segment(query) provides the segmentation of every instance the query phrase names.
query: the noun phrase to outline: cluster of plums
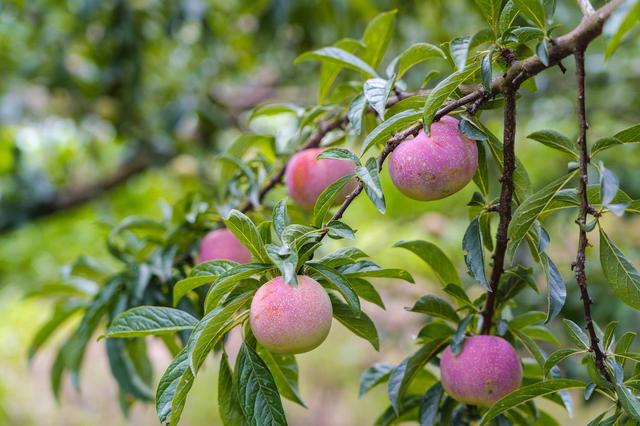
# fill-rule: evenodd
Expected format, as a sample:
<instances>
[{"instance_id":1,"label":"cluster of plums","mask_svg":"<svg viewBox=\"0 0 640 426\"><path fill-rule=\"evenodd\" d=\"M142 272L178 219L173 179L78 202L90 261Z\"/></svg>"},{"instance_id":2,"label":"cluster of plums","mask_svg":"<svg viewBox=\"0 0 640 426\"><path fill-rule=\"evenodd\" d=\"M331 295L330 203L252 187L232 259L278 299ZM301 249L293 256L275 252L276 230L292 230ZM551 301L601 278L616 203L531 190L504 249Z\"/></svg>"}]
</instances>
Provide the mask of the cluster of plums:
<instances>
[{"instance_id":1,"label":"cluster of plums","mask_svg":"<svg viewBox=\"0 0 640 426\"><path fill-rule=\"evenodd\" d=\"M394 185L404 194L412 199L424 201L444 198L463 188L474 176L477 166L477 144L461 134L456 118L447 116L432 124L430 135L422 131L415 137L400 144L390 156L389 171ZM306 276L298 276L298 284L295 288L287 284L282 277L277 277L262 285L255 294L250 309L250 324L257 341L272 352L293 354L307 352L319 346L326 338L330 330L332 319L332 306L326 290L315 280ZM504 339L494 336L473 336L466 339L459 354L454 354L449 346L442 354L440 366L443 387L453 398L464 403L482 406L488 406L520 386L522 378L521 364L513 347ZM349 160L317 159L323 148L306 149L294 155L288 163L285 178L289 197L303 209L312 209L318 197L326 187L340 178L355 173L355 165ZM251 253L229 230L222 228L208 233L201 242L198 262L225 258L240 263L251 262ZM356 185L355 179L344 187L335 202L340 202Z\"/></svg>"}]
</instances>

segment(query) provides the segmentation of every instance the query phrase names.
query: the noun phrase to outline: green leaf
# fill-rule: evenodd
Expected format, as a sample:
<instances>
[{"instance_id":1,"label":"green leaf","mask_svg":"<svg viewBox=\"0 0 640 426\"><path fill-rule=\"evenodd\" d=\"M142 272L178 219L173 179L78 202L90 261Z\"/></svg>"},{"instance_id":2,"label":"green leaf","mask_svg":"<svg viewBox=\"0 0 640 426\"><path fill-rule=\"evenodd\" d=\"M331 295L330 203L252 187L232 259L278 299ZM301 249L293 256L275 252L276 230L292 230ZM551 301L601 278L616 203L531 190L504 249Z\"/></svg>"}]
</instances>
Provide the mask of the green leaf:
<instances>
[{"instance_id":1,"label":"green leaf","mask_svg":"<svg viewBox=\"0 0 640 426\"><path fill-rule=\"evenodd\" d=\"M623 143L640 143L640 124L623 130L615 134L614 137L619 140Z\"/></svg>"},{"instance_id":2,"label":"green leaf","mask_svg":"<svg viewBox=\"0 0 640 426\"><path fill-rule=\"evenodd\" d=\"M333 83L343 68L339 62L324 62L321 67L318 100L319 104L323 103L329 92ZM354 54L364 47L362 43L358 40L348 38L344 38L335 43L335 46L349 53Z\"/></svg>"},{"instance_id":3,"label":"green leaf","mask_svg":"<svg viewBox=\"0 0 640 426\"><path fill-rule=\"evenodd\" d=\"M379 350L379 339L377 330L374 323L371 320L364 312L361 312L359 316L355 316L352 309L346 304L342 302L335 296L333 294L329 294L333 309L333 316L348 329L358 336L370 342L374 349Z\"/></svg>"},{"instance_id":4,"label":"green leaf","mask_svg":"<svg viewBox=\"0 0 640 426\"><path fill-rule=\"evenodd\" d=\"M489 289L489 284L487 281L485 273L484 257L483 246L478 217L475 217L470 223L463 237L463 249L465 252L465 262L472 277L486 289Z\"/></svg>"},{"instance_id":5,"label":"green leaf","mask_svg":"<svg viewBox=\"0 0 640 426\"><path fill-rule=\"evenodd\" d=\"M150 365L150 361L147 356L147 350L144 340L138 339L136 340L108 340L105 345L111 371L121 391L137 399L145 401L152 401L154 396L152 390Z\"/></svg>"},{"instance_id":6,"label":"green leaf","mask_svg":"<svg viewBox=\"0 0 640 426\"><path fill-rule=\"evenodd\" d=\"M543 369L543 375L546 377L550 370L555 366L567 358L574 355L579 354L585 353L585 350L581 349L576 349L571 348L567 349L560 349L550 354L546 360Z\"/></svg>"},{"instance_id":7,"label":"green leaf","mask_svg":"<svg viewBox=\"0 0 640 426\"><path fill-rule=\"evenodd\" d=\"M267 244L265 247L269 257L278 268L287 284L293 286L297 286L297 276L298 252L287 245L280 246L273 244Z\"/></svg>"},{"instance_id":8,"label":"green leaf","mask_svg":"<svg viewBox=\"0 0 640 426\"><path fill-rule=\"evenodd\" d=\"M555 149L569 154L577 158L579 157L576 146L570 139L559 132L551 129L547 129L535 132L528 135L527 138L534 140Z\"/></svg>"},{"instance_id":9,"label":"green leaf","mask_svg":"<svg viewBox=\"0 0 640 426\"><path fill-rule=\"evenodd\" d=\"M606 46L604 55L607 60L615 51L625 36L633 28L640 18L640 3L636 2L627 2L627 5L623 5L618 13L615 13L606 28L606 33L611 36ZM617 15L621 15L625 13L624 18L620 19ZM616 25L618 27L614 29L610 27ZM632 4L634 6L626 6Z\"/></svg>"},{"instance_id":10,"label":"green leaf","mask_svg":"<svg viewBox=\"0 0 640 426\"><path fill-rule=\"evenodd\" d=\"M393 10L379 14L370 21L365 29L362 39L365 49L362 55L362 59L373 67L377 67L383 58L393 34L395 25L395 21L397 10Z\"/></svg>"},{"instance_id":11,"label":"green leaf","mask_svg":"<svg viewBox=\"0 0 640 426\"><path fill-rule=\"evenodd\" d=\"M619 321L611 321L607 326L605 330L603 342L603 347L604 351L608 351L610 350L615 337L615 330L617 327L619 323Z\"/></svg>"},{"instance_id":12,"label":"green leaf","mask_svg":"<svg viewBox=\"0 0 640 426\"><path fill-rule=\"evenodd\" d=\"M547 281L547 316L545 322L546 323L557 316L564 306L566 298L566 288L565 283L556 265L546 254L542 253L541 258Z\"/></svg>"},{"instance_id":13,"label":"green leaf","mask_svg":"<svg viewBox=\"0 0 640 426\"><path fill-rule=\"evenodd\" d=\"M422 399L420 405L420 425L423 426L435 425L439 409L439 405L443 395L443 386L439 383L437 383L427 390Z\"/></svg>"},{"instance_id":14,"label":"green leaf","mask_svg":"<svg viewBox=\"0 0 640 426\"><path fill-rule=\"evenodd\" d=\"M449 320L457 324L460 320L454 308L448 303L442 299L429 293L428 295L423 296L408 310L411 311Z\"/></svg>"},{"instance_id":15,"label":"green leaf","mask_svg":"<svg viewBox=\"0 0 640 426\"><path fill-rule=\"evenodd\" d=\"M541 0L513 0L513 3L520 12L537 26L542 29L546 28L545 27L545 12L543 4Z\"/></svg>"},{"instance_id":16,"label":"green leaf","mask_svg":"<svg viewBox=\"0 0 640 426\"><path fill-rule=\"evenodd\" d=\"M79 388L79 373L85 351L91 337L98 326L102 318L108 311L116 300L119 295L124 283L120 276L116 276L108 281L87 307L78 327L65 343L64 354L64 366L70 370L72 374L72 378L76 387Z\"/></svg>"},{"instance_id":17,"label":"green leaf","mask_svg":"<svg viewBox=\"0 0 640 426\"><path fill-rule=\"evenodd\" d=\"M245 424L244 419L237 395L236 388L233 382L233 373L230 367L227 354L223 351L221 357L218 378L218 404L220 417L224 425L241 425Z\"/></svg>"},{"instance_id":18,"label":"green leaf","mask_svg":"<svg viewBox=\"0 0 640 426\"><path fill-rule=\"evenodd\" d=\"M349 175L350 176L344 176L340 178L327 187L319 196L314 206L312 223L317 227L322 227L326 214L333 205L335 198L345 186L354 177Z\"/></svg>"},{"instance_id":19,"label":"green leaf","mask_svg":"<svg viewBox=\"0 0 640 426\"><path fill-rule=\"evenodd\" d=\"M349 124L348 125L349 134L360 135L362 131L362 127L363 117L366 110L367 104L366 99L362 93L353 100L349 106L347 116Z\"/></svg>"},{"instance_id":20,"label":"green leaf","mask_svg":"<svg viewBox=\"0 0 640 426\"><path fill-rule=\"evenodd\" d=\"M407 71L418 63L434 58L439 58L446 59L446 56L442 50L436 46L428 43L417 43L412 45L403 52L393 59L387 68L386 73L388 77L395 75L397 75L397 79L401 79Z\"/></svg>"},{"instance_id":21,"label":"green leaf","mask_svg":"<svg viewBox=\"0 0 640 426\"><path fill-rule=\"evenodd\" d=\"M448 295L452 297L458 301L460 306L465 306L470 308L475 311L479 310L478 309L469 298L465 291L461 286L454 284L447 284L443 289Z\"/></svg>"},{"instance_id":22,"label":"green leaf","mask_svg":"<svg viewBox=\"0 0 640 426\"><path fill-rule=\"evenodd\" d=\"M156 412L161 423L164 424L169 420L171 425L177 424L181 415L186 400L186 396L193 382L193 376L188 366L187 351L184 347L180 352L171 362L160 379L156 393Z\"/></svg>"},{"instance_id":23,"label":"green leaf","mask_svg":"<svg viewBox=\"0 0 640 426\"><path fill-rule=\"evenodd\" d=\"M282 425L288 425L275 381L267 366L254 349L245 343L242 344L236 363L235 373L240 405L249 424L253 426Z\"/></svg>"},{"instance_id":24,"label":"green leaf","mask_svg":"<svg viewBox=\"0 0 640 426\"><path fill-rule=\"evenodd\" d=\"M205 312L209 312L218 306L219 302L224 298L226 294L230 292L238 282L259 274L265 273L270 270L274 269L273 265L269 264L259 264L253 263L251 264L244 264L238 265L219 276L217 280L213 283L206 296L205 301Z\"/></svg>"},{"instance_id":25,"label":"green leaf","mask_svg":"<svg viewBox=\"0 0 640 426\"><path fill-rule=\"evenodd\" d=\"M394 268L367 268L352 272L344 272L344 276L348 278L356 277L357 278L361 277L376 278L395 278L403 280L411 283L415 282L412 276L406 271L402 269Z\"/></svg>"},{"instance_id":26,"label":"green leaf","mask_svg":"<svg viewBox=\"0 0 640 426\"><path fill-rule=\"evenodd\" d=\"M570 339L577 345L583 348L588 350L590 347L590 341L587 335L577 324L572 321L568 319L563 319L563 323L566 331Z\"/></svg>"},{"instance_id":27,"label":"green leaf","mask_svg":"<svg viewBox=\"0 0 640 426\"><path fill-rule=\"evenodd\" d=\"M389 379L391 372L394 367L393 365L385 363L376 363L363 372L360 379L359 398L361 398L370 390L376 386L387 381Z\"/></svg>"},{"instance_id":28,"label":"green leaf","mask_svg":"<svg viewBox=\"0 0 640 426\"><path fill-rule=\"evenodd\" d=\"M316 272L337 290L345 299L352 311L355 317L359 317L362 313L358 296L351 287L348 281L341 273L334 269L325 265L315 262L308 262L307 265L309 269Z\"/></svg>"},{"instance_id":29,"label":"green leaf","mask_svg":"<svg viewBox=\"0 0 640 426\"><path fill-rule=\"evenodd\" d=\"M493 51L489 51L482 59L481 64L482 84L485 92L490 93L492 89L492 61Z\"/></svg>"},{"instance_id":30,"label":"green leaf","mask_svg":"<svg viewBox=\"0 0 640 426\"><path fill-rule=\"evenodd\" d=\"M636 396L625 386L619 383L615 383L616 394L618 395L618 399L620 403L628 415L634 418L636 421L640 420L640 402Z\"/></svg>"},{"instance_id":31,"label":"green leaf","mask_svg":"<svg viewBox=\"0 0 640 426\"><path fill-rule=\"evenodd\" d=\"M355 231L349 226L343 222L334 220L327 224L328 231L328 235L332 238L340 239L343 238L352 240L355 239Z\"/></svg>"},{"instance_id":32,"label":"green leaf","mask_svg":"<svg viewBox=\"0 0 640 426\"><path fill-rule=\"evenodd\" d=\"M544 312L536 311L529 311L518 316L509 322L509 327L516 329L521 329L526 327L537 323L542 321L546 318L546 314Z\"/></svg>"},{"instance_id":33,"label":"green leaf","mask_svg":"<svg viewBox=\"0 0 640 426\"><path fill-rule=\"evenodd\" d=\"M477 141L483 141L488 139L488 136L484 134L476 124L469 118L465 116L462 116L458 124L458 128L464 135L470 139ZM480 144L477 145L481 146Z\"/></svg>"},{"instance_id":34,"label":"green leaf","mask_svg":"<svg viewBox=\"0 0 640 426\"><path fill-rule=\"evenodd\" d=\"M182 310L165 307L155 306L140 306L128 310L117 315L113 320L103 336L109 338L125 338L138 337L150 335L160 335L171 334L183 330L187 330L193 328L198 321L190 314Z\"/></svg>"},{"instance_id":35,"label":"green leaf","mask_svg":"<svg viewBox=\"0 0 640 426\"><path fill-rule=\"evenodd\" d=\"M397 414L401 412L401 403L412 381L428 362L431 359L441 351L446 345L449 340L443 339L432 340L423 345L418 351L406 358L392 370L388 383L388 391L390 402Z\"/></svg>"},{"instance_id":36,"label":"green leaf","mask_svg":"<svg viewBox=\"0 0 640 426\"><path fill-rule=\"evenodd\" d=\"M70 300L56 306L53 313L47 322L41 326L31 341L28 351L28 359L31 360L42 346L60 326L73 316L76 313L83 309L86 305L85 301Z\"/></svg>"},{"instance_id":37,"label":"green leaf","mask_svg":"<svg viewBox=\"0 0 640 426\"><path fill-rule=\"evenodd\" d=\"M224 222L226 226L251 252L259 262L268 262L268 257L266 253L262 239L254 223L246 215L236 209L230 211Z\"/></svg>"},{"instance_id":38,"label":"green leaf","mask_svg":"<svg viewBox=\"0 0 640 426\"><path fill-rule=\"evenodd\" d=\"M526 403L537 397L544 396L563 390L579 388L583 388L585 385L582 381L567 379L553 379L524 386L505 396L498 401L486 412L481 421L480 426L485 425L502 413Z\"/></svg>"},{"instance_id":39,"label":"green leaf","mask_svg":"<svg viewBox=\"0 0 640 426\"><path fill-rule=\"evenodd\" d=\"M353 289L359 297L377 305L381 308L385 310L385 306L380 295L373 285L367 281L363 279L357 278L348 278L349 283Z\"/></svg>"},{"instance_id":40,"label":"green leaf","mask_svg":"<svg viewBox=\"0 0 640 426\"><path fill-rule=\"evenodd\" d=\"M624 143L618 139L614 137L609 137L607 138L603 138L596 141L593 145L591 150L591 154L592 158L597 154L602 151L606 150L615 146L621 145Z\"/></svg>"},{"instance_id":41,"label":"green leaf","mask_svg":"<svg viewBox=\"0 0 640 426\"><path fill-rule=\"evenodd\" d=\"M273 209L272 216L272 223L277 235L280 236L286 227L286 226L290 225L291 221L288 214L287 209L287 205L286 200L280 200Z\"/></svg>"},{"instance_id":42,"label":"green leaf","mask_svg":"<svg viewBox=\"0 0 640 426\"><path fill-rule=\"evenodd\" d=\"M604 230L600 229L600 260L603 273L608 282L611 289L618 298L628 305L636 309L640 309L640 275L634 265L629 261L615 244L608 237Z\"/></svg>"},{"instance_id":43,"label":"green leaf","mask_svg":"<svg viewBox=\"0 0 640 426\"><path fill-rule=\"evenodd\" d=\"M542 39L536 46L536 53L540 60L544 65L548 67L549 65L549 55L547 43L546 39Z\"/></svg>"},{"instance_id":44,"label":"green leaf","mask_svg":"<svg viewBox=\"0 0 640 426\"><path fill-rule=\"evenodd\" d=\"M519 13L518 8L514 4L514 0L509 0L504 4L498 23L498 29L501 34L506 32L511 26L516 17Z\"/></svg>"},{"instance_id":45,"label":"green leaf","mask_svg":"<svg viewBox=\"0 0 640 426\"><path fill-rule=\"evenodd\" d=\"M385 111L388 98L395 84L395 77L392 76L389 80L379 78L375 78L366 80L363 86L363 92L367 101L376 112L380 118L384 119Z\"/></svg>"},{"instance_id":46,"label":"green leaf","mask_svg":"<svg viewBox=\"0 0 640 426\"><path fill-rule=\"evenodd\" d=\"M304 112L304 108L292 103L284 102L280 103L274 103L262 105L258 106L252 110L251 114L248 119L248 121L252 121L256 117L266 115L266 116L275 115L286 113L293 114L297 116L301 116Z\"/></svg>"},{"instance_id":47,"label":"green leaf","mask_svg":"<svg viewBox=\"0 0 640 426\"><path fill-rule=\"evenodd\" d=\"M471 37L455 37L449 44L449 51L455 65L457 71L462 71L465 67L467 60L470 45Z\"/></svg>"},{"instance_id":48,"label":"green leaf","mask_svg":"<svg viewBox=\"0 0 640 426\"><path fill-rule=\"evenodd\" d=\"M204 285L209 284L217 279L217 275L212 275L208 276L189 277L182 280L178 281L174 287L173 292L173 302L174 306L177 306L179 301L187 294L192 290L199 287Z\"/></svg>"},{"instance_id":49,"label":"green leaf","mask_svg":"<svg viewBox=\"0 0 640 426\"><path fill-rule=\"evenodd\" d=\"M377 144L385 142L389 139L396 133L407 128L412 124L419 120L422 114L419 110L410 109L401 112L387 119L381 123L370 132L365 139L362 150L363 155L368 149Z\"/></svg>"},{"instance_id":50,"label":"green leaf","mask_svg":"<svg viewBox=\"0 0 640 426\"><path fill-rule=\"evenodd\" d=\"M204 361L206 357L216 344L241 315L240 313L234 317L234 314L252 299L253 292L247 292L234 299L226 305L217 307L202 318L194 328L186 344L188 356L189 365L195 376Z\"/></svg>"},{"instance_id":51,"label":"green leaf","mask_svg":"<svg viewBox=\"0 0 640 426\"><path fill-rule=\"evenodd\" d=\"M542 212L547 208L558 193L575 175L575 171L552 182L523 201L517 208L513 214L513 217L509 226L508 235L511 247L512 254L519 244L531 228Z\"/></svg>"},{"instance_id":52,"label":"green leaf","mask_svg":"<svg viewBox=\"0 0 640 426\"><path fill-rule=\"evenodd\" d=\"M321 152L317 157L318 160L323 159L329 159L351 161L356 165L360 165L360 159L353 153L350 150L342 148L331 148Z\"/></svg>"},{"instance_id":53,"label":"green leaf","mask_svg":"<svg viewBox=\"0 0 640 426\"><path fill-rule=\"evenodd\" d=\"M444 322L440 322L437 320L426 324L419 332L417 338L418 341L426 341L430 340L443 338L447 338L453 335L456 331L450 326Z\"/></svg>"},{"instance_id":54,"label":"green leaf","mask_svg":"<svg viewBox=\"0 0 640 426\"><path fill-rule=\"evenodd\" d=\"M419 257L432 268L440 282L444 285L451 283L461 286L462 284L460 278L454 265L444 252L436 245L428 241L416 240L411 241L400 241L395 243L393 247L398 247L403 248L412 252Z\"/></svg>"},{"instance_id":55,"label":"green leaf","mask_svg":"<svg viewBox=\"0 0 640 426\"><path fill-rule=\"evenodd\" d=\"M380 213L384 214L386 210L386 205L379 174L376 160L374 157L370 157L364 166L358 166L356 169L356 174L360 179L364 186L365 192L376 208Z\"/></svg>"},{"instance_id":56,"label":"green leaf","mask_svg":"<svg viewBox=\"0 0 640 426\"><path fill-rule=\"evenodd\" d=\"M457 71L450 75L439 83L429 94L424 105L424 111L422 116L424 128L429 129L438 110L443 104L458 87L473 76L477 71L480 65L476 63L472 63L465 67L463 70Z\"/></svg>"},{"instance_id":57,"label":"green leaf","mask_svg":"<svg viewBox=\"0 0 640 426\"><path fill-rule=\"evenodd\" d=\"M305 53L297 57L294 64L309 60L316 60L344 66L345 67L362 73L370 77L378 77L378 75L372 67L364 61L355 55L337 47L326 47L314 51Z\"/></svg>"},{"instance_id":58,"label":"green leaf","mask_svg":"<svg viewBox=\"0 0 640 426\"><path fill-rule=\"evenodd\" d=\"M306 405L302 399L298 387L298 368L295 356L288 354L280 354L272 353L260 345L257 348L257 353L267 366L275 381L280 394L291 401L295 402L306 408Z\"/></svg>"}]
</instances>

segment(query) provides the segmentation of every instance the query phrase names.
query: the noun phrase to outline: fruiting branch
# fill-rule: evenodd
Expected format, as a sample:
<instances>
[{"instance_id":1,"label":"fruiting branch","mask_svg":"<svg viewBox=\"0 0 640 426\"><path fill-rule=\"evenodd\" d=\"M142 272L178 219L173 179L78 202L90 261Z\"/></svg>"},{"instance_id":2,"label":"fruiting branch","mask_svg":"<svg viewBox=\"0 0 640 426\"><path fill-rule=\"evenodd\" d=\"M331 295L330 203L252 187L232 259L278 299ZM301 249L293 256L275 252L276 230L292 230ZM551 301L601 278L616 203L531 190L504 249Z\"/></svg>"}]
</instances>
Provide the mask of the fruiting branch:
<instances>
[{"instance_id":1,"label":"fruiting branch","mask_svg":"<svg viewBox=\"0 0 640 426\"><path fill-rule=\"evenodd\" d=\"M505 75L493 80L490 94L482 87L468 93L462 97L443 106L434 116L434 121L461 107L472 104L476 110L487 100L501 92L506 97L513 96L512 118L507 116L507 108L505 104L505 124L508 118L513 121L513 133L508 135L508 130L505 126L505 161L507 155L507 137L515 138L515 93L520 85L525 81L546 69L557 65L559 61L571 55L581 46L586 46L601 33L605 21L624 0L613 0L590 15L586 16L574 30L554 40L553 44L549 49L549 65L544 65L537 55L523 60L513 62ZM406 138L417 135L422 128L422 124L418 123L393 136L386 144L377 160L379 172L388 156ZM349 206L364 188L364 184L360 181L357 187L348 195L330 220L337 220L341 218ZM485 328L490 327L494 309L495 297L495 291L489 293L487 304L483 313L485 320L483 326L483 333L488 333ZM510 201L508 208L500 207L501 222L505 222L504 238L504 249L506 253L506 236L511 212ZM491 285L497 287L504 265L504 252L501 256L497 256L500 263L497 268L494 260L494 268L492 274L492 284L494 280L493 275L497 275L496 282ZM510 183L510 193L503 194L511 200L513 191L513 182ZM327 234L329 230L325 230L320 236L319 241ZM515 170L515 153L513 157L514 164L511 173ZM496 253L500 242L496 241ZM505 163L504 169L511 168ZM509 219L502 220L507 214ZM505 179L503 178L503 193Z\"/></svg>"},{"instance_id":2,"label":"fruiting branch","mask_svg":"<svg viewBox=\"0 0 640 426\"><path fill-rule=\"evenodd\" d=\"M499 204L497 208L499 215L499 223L496 238L496 244L493 259L493 267L489 285L490 287L482 314L483 318L482 327L482 334L490 334L495 310L495 304L498 286L504 270L504 264L508 241L508 228L510 223L514 188L514 174L516 166L515 147L516 119L516 102L517 88L510 85L505 87L504 94L505 101L504 112L503 155L503 168L501 180L501 192Z\"/></svg>"},{"instance_id":3,"label":"fruiting branch","mask_svg":"<svg viewBox=\"0 0 640 426\"><path fill-rule=\"evenodd\" d=\"M603 377L611 381L610 375L605 365L606 356L600 347L599 342L592 319L590 306L593 302L589 294L586 273L586 249L589 243L585 227L588 214L591 208L588 198L588 165L590 161L587 145L586 133L588 128L586 116L585 66L584 49L578 49L575 54L577 87L579 133L577 142L580 156L579 161L580 178L579 182L578 195L580 202L579 216L577 221L580 226L577 255L573 267L578 285L580 289L586 325L590 340L590 350L594 353L596 366Z\"/></svg>"}]
</instances>

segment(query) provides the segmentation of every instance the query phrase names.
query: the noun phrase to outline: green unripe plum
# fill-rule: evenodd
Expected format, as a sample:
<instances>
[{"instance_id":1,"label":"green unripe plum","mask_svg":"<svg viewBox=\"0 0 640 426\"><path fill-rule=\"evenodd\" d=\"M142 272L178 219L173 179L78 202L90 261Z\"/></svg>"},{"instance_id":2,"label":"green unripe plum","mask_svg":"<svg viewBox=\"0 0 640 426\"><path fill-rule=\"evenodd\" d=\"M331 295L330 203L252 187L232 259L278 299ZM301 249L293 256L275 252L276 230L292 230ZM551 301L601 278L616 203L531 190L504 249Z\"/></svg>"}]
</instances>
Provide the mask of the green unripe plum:
<instances>
[{"instance_id":1,"label":"green unripe plum","mask_svg":"<svg viewBox=\"0 0 640 426\"><path fill-rule=\"evenodd\" d=\"M277 277L260 286L253 299L250 310L250 322L252 331L258 342L271 351L277 353L294 354L307 352L319 346L326 338L330 330L332 319L332 306L326 290L317 282L308 276L297 276L298 284L295 288L286 283L282 277Z\"/></svg>"},{"instance_id":2,"label":"green unripe plum","mask_svg":"<svg viewBox=\"0 0 640 426\"><path fill-rule=\"evenodd\" d=\"M453 398L462 403L481 406L490 406L504 396L520 387L522 380L522 367L516 352L509 342L498 336L479 335L466 338L461 351L457 354L453 353L450 345L446 348L441 357L440 367L442 384L446 392Z\"/></svg>"}]
</instances>

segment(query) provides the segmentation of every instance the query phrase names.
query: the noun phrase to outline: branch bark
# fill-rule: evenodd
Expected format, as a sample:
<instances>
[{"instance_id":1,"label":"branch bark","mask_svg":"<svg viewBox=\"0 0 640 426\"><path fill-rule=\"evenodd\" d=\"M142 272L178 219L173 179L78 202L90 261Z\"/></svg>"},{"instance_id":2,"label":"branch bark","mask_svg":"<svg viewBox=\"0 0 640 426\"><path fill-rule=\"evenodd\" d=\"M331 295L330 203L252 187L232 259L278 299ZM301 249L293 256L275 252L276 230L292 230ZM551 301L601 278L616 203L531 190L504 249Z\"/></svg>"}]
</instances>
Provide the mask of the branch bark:
<instances>
[{"instance_id":1,"label":"branch bark","mask_svg":"<svg viewBox=\"0 0 640 426\"><path fill-rule=\"evenodd\" d=\"M489 285L490 287L482 314L483 319L482 326L482 334L489 334L492 326L497 292L499 283L504 271L505 256L508 243L508 229L512 215L512 206L514 187L514 174L516 166L515 147L516 121L516 101L517 87L507 86L504 91L505 104L504 109L503 156L503 170L501 179L501 194L498 209L500 219L496 236L496 245L493 257L493 267Z\"/></svg>"},{"instance_id":2,"label":"branch bark","mask_svg":"<svg viewBox=\"0 0 640 426\"><path fill-rule=\"evenodd\" d=\"M587 144L586 94L585 85L585 69L584 48L580 48L575 54L578 106L579 134L577 142L580 156L579 162L580 176L578 192L580 203L579 217L577 221L580 227L577 254L573 267L581 295L586 326L590 340L590 351L594 353L596 366L601 375L607 380L611 382L611 377L605 365L606 356L600 347L599 342L591 315L591 306L593 302L589 294L586 272L586 249L589 244L585 228L588 214L591 208L588 198L588 165L590 161Z\"/></svg>"}]
</instances>

